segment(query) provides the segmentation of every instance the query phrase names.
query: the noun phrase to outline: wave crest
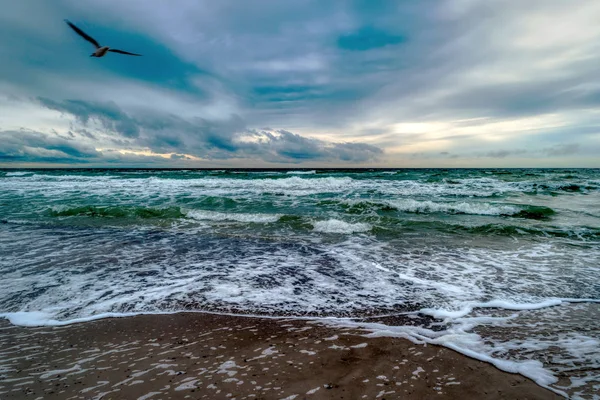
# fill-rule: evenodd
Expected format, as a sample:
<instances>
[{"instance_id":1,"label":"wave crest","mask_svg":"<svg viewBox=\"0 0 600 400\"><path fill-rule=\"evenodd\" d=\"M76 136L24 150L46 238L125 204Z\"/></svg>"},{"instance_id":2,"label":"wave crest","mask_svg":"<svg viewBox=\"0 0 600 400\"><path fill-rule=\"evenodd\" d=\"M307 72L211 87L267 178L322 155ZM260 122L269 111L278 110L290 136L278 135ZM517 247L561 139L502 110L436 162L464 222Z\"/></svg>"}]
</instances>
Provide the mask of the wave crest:
<instances>
[{"instance_id":1,"label":"wave crest","mask_svg":"<svg viewBox=\"0 0 600 400\"><path fill-rule=\"evenodd\" d=\"M315 222L313 225L316 232L329 233L338 233L347 234L352 233L367 232L371 230L372 226L366 223L350 223L335 219L330 219L328 220Z\"/></svg>"},{"instance_id":2,"label":"wave crest","mask_svg":"<svg viewBox=\"0 0 600 400\"><path fill-rule=\"evenodd\" d=\"M532 219L546 219L555 214L554 210L548 207L540 206L529 206L475 202L437 202L425 200L402 199L404 200L390 200L382 202L361 201L357 202L353 202L347 207L346 212L353 214L361 214L373 211L397 211L401 212L422 214L435 213L460 214L497 216L508 216Z\"/></svg>"},{"instance_id":3,"label":"wave crest","mask_svg":"<svg viewBox=\"0 0 600 400\"><path fill-rule=\"evenodd\" d=\"M117 206L107 207L91 206L65 207L55 207L47 210L48 215L54 217L83 217L106 218L130 218L132 217L145 219L158 218L182 218L184 215L179 207L170 207L162 208Z\"/></svg>"}]
</instances>

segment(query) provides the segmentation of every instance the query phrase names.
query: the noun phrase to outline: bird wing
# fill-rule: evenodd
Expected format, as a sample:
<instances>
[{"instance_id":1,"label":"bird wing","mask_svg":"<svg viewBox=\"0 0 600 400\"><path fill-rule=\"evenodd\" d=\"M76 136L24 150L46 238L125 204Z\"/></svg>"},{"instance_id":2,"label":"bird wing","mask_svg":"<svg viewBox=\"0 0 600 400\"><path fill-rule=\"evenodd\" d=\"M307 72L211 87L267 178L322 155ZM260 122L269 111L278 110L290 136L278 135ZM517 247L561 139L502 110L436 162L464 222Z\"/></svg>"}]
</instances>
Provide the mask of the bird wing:
<instances>
[{"instance_id":1,"label":"bird wing","mask_svg":"<svg viewBox=\"0 0 600 400\"><path fill-rule=\"evenodd\" d=\"M141 54L132 53L116 49L110 49L107 51L112 52L113 52L121 54L136 56L141 56Z\"/></svg>"},{"instance_id":2,"label":"bird wing","mask_svg":"<svg viewBox=\"0 0 600 400\"><path fill-rule=\"evenodd\" d=\"M69 21L65 20L66 23L77 33L85 39L91 43L97 48L101 47L97 41L88 35L79 28Z\"/></svg>"}]
</instances>

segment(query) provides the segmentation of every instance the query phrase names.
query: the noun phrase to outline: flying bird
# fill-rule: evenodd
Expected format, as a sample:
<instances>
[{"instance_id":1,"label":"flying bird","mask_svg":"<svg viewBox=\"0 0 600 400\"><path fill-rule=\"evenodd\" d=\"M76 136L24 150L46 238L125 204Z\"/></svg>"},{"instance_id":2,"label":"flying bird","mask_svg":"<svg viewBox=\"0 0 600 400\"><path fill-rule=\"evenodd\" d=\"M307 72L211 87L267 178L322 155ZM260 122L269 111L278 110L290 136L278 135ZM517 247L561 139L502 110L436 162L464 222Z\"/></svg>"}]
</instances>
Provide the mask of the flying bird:
<instances>
[{"instance_id":1,"label":"flying bird","mask_svg":"<svg viewBox=\"0 0 600 400\"><path fill-rule=\"evenodd\" d=\"M78 34L86 40L94 45L97 50L89 56L92 57L103 57L107 52L111 52L128 55L135 56L141 56L141 54L132 53L121 50L111 48L107 46L102 46L93 38L84 32L74 24L67 20L64 21Z\"/></svg>"}]
</instances>

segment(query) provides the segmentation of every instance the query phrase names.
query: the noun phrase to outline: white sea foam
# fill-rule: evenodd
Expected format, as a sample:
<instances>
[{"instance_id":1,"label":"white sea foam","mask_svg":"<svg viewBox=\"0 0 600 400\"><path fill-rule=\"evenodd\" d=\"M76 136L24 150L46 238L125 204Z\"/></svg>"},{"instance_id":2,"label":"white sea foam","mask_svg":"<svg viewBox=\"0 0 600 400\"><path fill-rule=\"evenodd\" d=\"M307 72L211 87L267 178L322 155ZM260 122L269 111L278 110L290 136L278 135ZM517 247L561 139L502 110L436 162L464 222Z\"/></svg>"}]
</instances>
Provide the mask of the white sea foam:
<instances>
[{"instance_id":1,"label":"white sea foam","mask_svg":"<svg viewBox=\"0 0 600 400\"><path fill-rule=\"evenodd\" d=\"M523 209L518 206L476 202L446 202L422 201L410 199L387 201L386 204L395 208L400 211L418 213L433 213L438 212L462 214L483 215L513 215L518 213Z\"/></svg>"},{"instance_id":2,"label":"white sea foam","mask_svg":"<svg viewBox=\"0 0 600 400\"><path fill-rule=\"evenodd\" d=\"M15 177L19 176L23 176L33 174L32 172L26 171L16 171L12 172L7 172L6 171L5 176L10 177L15 176Z\"/></svg>"},{"instance_id":3,"label":"white sea foam","mask_svg":"<svg viewBox=\"0 0 600 400\"><path fill-rule=\"evenodd\" d=\"M287 174L292 175L311 175L316 174L316 170L311 170L309 171L288 171Z\"/></svg>"},{"instance_id":4,"label":"white sea foam","mask_svg":"<svg viewBox=\"0 0 600 400\"><path fill-rule=\"evenodd\" d=\"M0 314L0 316L9 320L12 324L22 326L42 326L46 325L51 326L56 326L60 324L60 321L53 319L51 314L46 312L36 311L32 311L30 312L19 312Z\"/></svg>"},{"instance_id":5,"label":"white sea foam","mask_svg":"<svg viewBox=\"0 0 600 400\"><path fill-rule=\"evenodd\" d=\"M14 325L30 327L53 326L63 326L92 321L100 319L111 318L119 318L136 316L144 313L143 312L133 313L111 312L94 314L89 316L64 320L56 320L50 312L32 311L20 311L18 312L1 313L0 318L4 318ZM168 313L155 313L158 314L170 314Z\"/></svg>"},{"instance_id":6,"label":"white sea foam","mask_svg":"<svg viewBox=\"0 0 600 400\"><path fill-rule=\"evenodd\" d=\"M318 232L329 233L339 233L346 234L363 232L367 232L372 229L371 225L364 223L350 223L335 219L331 219L324 221L318 221L314 223L314 231Z\"/></svg>"},{"instance_id":7,"label":"white sea foam","mask_svg":"<svg viewBox=\"0 0 600 400\"><path fill-rule=\"evenodd\" d=\"M204 305L219 304L277 313L316 312L351 313L355 310L385 308L392 304L400 305L412 301L427 305L424 312L439 318L460 318L481 307L520 310L520 304L556 305L566 298L594 299L597 289L595 285L600 254L589 249L538 244L513 250L503 250L434 246L421 241L419 246L395 248L380 242L370 235L352 235L339 244L279 244L263 241L211 239L201 236L160 235L140 241L144 234L135 232L125 234L109 231L82 244L77 230L72 235L38 236L26 230L0 237L5 256L0 261L4 279L12 284L0 286L0 302L4 303L4 310L42 312L47 314L12 315L16 324L23 317L52 321L60 321L108 313L178 311L188 302ZM319 228L323 231L347 233L368 231L369 227L328 220ZM35 268L49 258L53 259L52 268ZM115 268L103 267L109 254ZM111 242L132 244L112 248Z\"/></svg>"},{"instance_id":8,"label":"white sea foam","mask_svg":"<svg viewBox=\"0 0 600 400\"><path fill-rule=\"evenodd\" d=\"M277 214L235 213L225 213L202 210L189 210L185 211L187 217L203 221L232 221L250 223L269 223L276 222L282 216Z\"/></svg>"},{"instance_id":9,"label":"white sea foam","mask_svg":"<svg viewBox=\"0 0 600 400\"><path fill-rule=\"evenodd\" d=\"M566 300L560 299L550 299L537 303L516 303L504 300L497 300L485 302L470 302L466 304L459 310L452 311L441 309L422 309L421 312L432 317L441 319L452 318L461 318L471 313L474 308L496 308L508 310L533 310L555 306L562 304Z\"/></svg>"}]
</instances>

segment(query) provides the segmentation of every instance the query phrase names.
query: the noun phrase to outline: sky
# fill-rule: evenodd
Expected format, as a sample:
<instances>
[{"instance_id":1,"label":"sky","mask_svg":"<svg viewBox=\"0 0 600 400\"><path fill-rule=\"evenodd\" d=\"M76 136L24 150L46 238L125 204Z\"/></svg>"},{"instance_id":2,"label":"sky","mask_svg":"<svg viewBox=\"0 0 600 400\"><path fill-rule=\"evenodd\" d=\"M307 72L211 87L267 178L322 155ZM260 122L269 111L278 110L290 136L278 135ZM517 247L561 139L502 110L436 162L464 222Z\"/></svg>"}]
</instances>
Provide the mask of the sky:
<instances>
[{"instance_id":1,"label":"sky","mask_svg":"<svg viewBox=\"0 0 600 400\"><path fill-rule=\"evenodd\" d=\"M596 0L339 0L326 2L314 0L179 0L175 3L161 0L18 0L4 3L0 15L0 167L276 167L299 168L324 167L600 167L600 3ZM64 20L72 21L101 44L144 55L140 58L113 53L101 58L89 57L95 48L70 29Z\"/></svg>"}]
</instances>

